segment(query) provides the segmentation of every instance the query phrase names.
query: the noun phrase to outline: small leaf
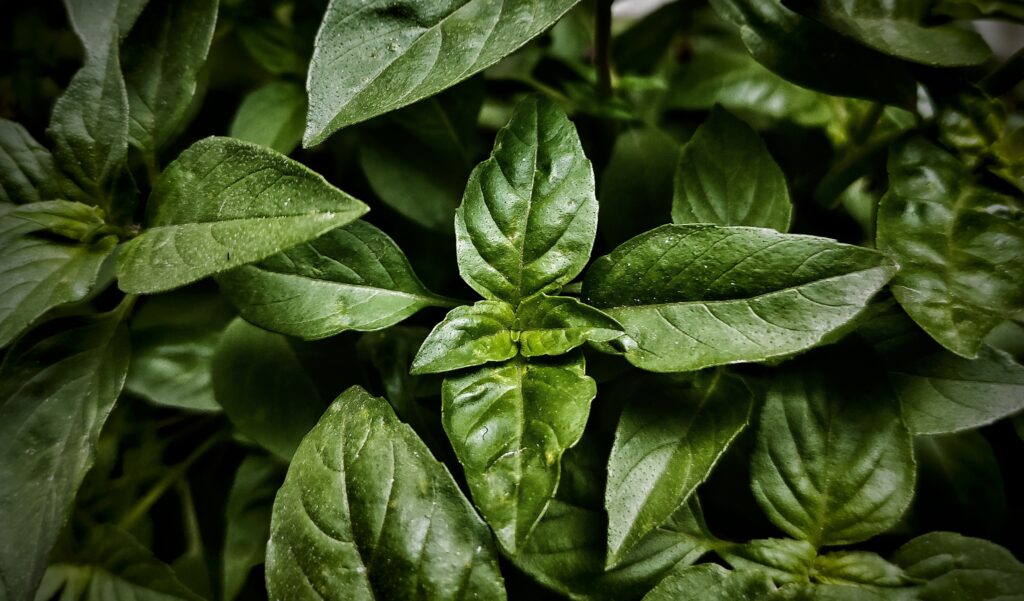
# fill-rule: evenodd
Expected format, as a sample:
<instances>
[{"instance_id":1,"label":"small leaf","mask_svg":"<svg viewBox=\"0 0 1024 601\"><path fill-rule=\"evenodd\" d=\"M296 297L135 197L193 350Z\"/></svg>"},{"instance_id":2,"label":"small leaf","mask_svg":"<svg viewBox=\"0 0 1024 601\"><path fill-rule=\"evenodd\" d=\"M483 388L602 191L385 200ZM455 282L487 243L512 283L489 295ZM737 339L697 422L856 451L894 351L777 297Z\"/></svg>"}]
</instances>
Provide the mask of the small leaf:
<instances>
[{"instance_id":1,"label":"small leaf","mask_svg":"<svg viewBox=\"0 0 1024 601\"><path fill-rule=\"evenodd\" d=\"M320 176L298 163L260 146L227 138L211 137L196 143L183 153L164 171L150 197L147 209L147 230L125 245L118 262L119 286L129 293L153 293L169 290L236 267L261 260L353 221L368 210L364 204L332 186Z\"/></svg>"},{"instance_id":2,"label":"small leaf","mask_svg":"<svg viewBox=\"0 0 1024 601\"><path fill-rule=\"evenodd\" d=\"M908 585L910 581L900 568L874 553L863 551L837 551L818 556L814 561L813 576L818 582L840 585L846 584L885 587L896 587Z\"/></svg>"},{"instance_id":3,"label":"small leaf","mask_svg":"<svg viewBox=\"0 0 1024 601\"><path fill-rule=\"evenodd\" d=\"M0 257L0 279L6 288L0 307L0 347L5 346L52 308L83 299L95 285L100 268L117 243L116 236L106 236L91 244L57 240L39 234L47 232L47 224L67 228L73 225L65 217L53 222L54 210L66 215L68 201L47 201L22 205L0 204L0 248L4 249Z\"/></svg>"},{"instance_id":4,"label":"small leaf","mask_svg":"<svg viewBox=\"0 0 1024 601\"><path fill-rule=\"evenodd\" d=\"M290 154L297 146L301 140L306 109L306 97L304 89L299 85L285 81L273 81L246 95L234 116L229 129L231 137L266 146L283 154Z\"/></svg>"},{"instance_id":5,"label":"small leaf","mask_svg":"<svg viewBox=\"0 0 1024 601\"><path fill-rule=\"evenodd\" d=\"M748 125L719 107L714 107L710 116L683 148L676 168L672 218L675 223L707 223L726 226L745 226L766 227L785 232L789 227L792 209L785 177L760 138Z\"/></svg>"},{"instance_id":6,"label":"small leaf","mask_svg":"<svg viewBox=\"0 0 1024 601\"><path fill-rule=\"evenodd\" d=\"M671 385L640 386L622 412L608 464L608 481L605 504L609 517L608 540L608 565L615 565L648 534L662 524L689 499L699 485L707 478L718 459L748 422L752 404L752 394L740 379L718 370L699 374L690 382Z\"/></svg>"},{"instance_id":7,"label":"small leaf","mask_svg":"<svg viewBox=\"0 0 1024 601\"><path fill-rule=\"evenodd\" d=\"M0 202L24 204L59 198L62 195L58 186L57 172L50 152L40 145L22 125L6 119L0 119Z\"/></svg>"},{"instance_id":8,"label":"small leaf","mask_svg":"<svg viewBox=\"0 0 1024 601\"><path fill-rule=\"evenodd\" d=\"M331 0L317 37L308 77L310 107L304 141L307 147L320 143L334 131L433 95L496 63L557 22L579 0L468 0L452 4L409 5L390 0L379 0L370 6L356 5L344 0Z\"/></svg>"},{"instance_id":9,"label":"small leaf","mask_svg":"<svg viewBox=\"0 0 1024 601\"><path fill-rule=\"evenodd\" d=\"M12 210L11 215L19 219L37 224L39 233L51 233L74 241L90 243L100 234L106 224L104 211L94 206L81 203L62 200L53 200L23 205Z\"/></svg>"},{"instance_id":10,"label":"small leaf","mask_svg":"<svg viewBox=\"0 0 1024 601\"><path fill-rule=\"evenodd\" d=\"M757 361L789 355L815 346L858 314L874 294L892 277L896 267L880 253L822 238L779 233L768 229L703 225L666 225L634 238L593 263L584 280L582 299L614 317L638 346L625 355L636 366L653 371L686 371L730 363Z\"/></svg>"},{"instance_id":11,"label":"small leaf","mask_svg":"<svg viewBox=\"0 0 1024 601\"><path fill-rule=\"evenodd\" d=\"M513 553L528 539L557 490L560 474L560 460L563 453L578 442L586 424L591 402L596 393L596 383L585 374L584 359L578 354L554 360L531 362L518 358L496 366L487 366L446 378L442 387L442 420L457 457L464 467L473 500L505 549Z\"/></svg>"},{"instance_id":12,"label":"small leaf","mask_svg":"<svg viewBox=\"0 0 1024 601\"><path fill-rule=\"evenodd\" d=\"M716 552L732 567L737 570L759 572L770 576L774 582L780 585L799 582L808 582L816 554L816 549L809 542L790 539L774 538L770 539L758 539L742 544L733 544L716 548Z\"/></svg>"},{"instance_id":13,"label":"small leaf","mask_svg":"<svg viewBox=\"0 0 1024 601\"><path fill-rule=\"evenodd\" d=\"M1024 566L1005 548L985 540L947 532L933 532L916 538L899 549L893 557L893 562L902 567L910 577L927 581L920 591L920 598L930 601L977 601L1016 600L1024 588Z\"/></svg>"},{"instance_id":14,"label":"small leaf","mask_svg":"<svg viewBox=\"0 0 1024 601\"><path fill-rule=\"evenodd\" d=\"M531 97L519 103L507 126L499 132L491 157L476 167L470 177L462 203L456 214L456 236L459 271L465 281L485 298L504 301L516 306L521 300L538 293L559 289L578 275L588 261L597 227L597 204L592 166L584 154L574 126L557 106L543 98Z\"/></svg>"},{"instance_id":15,"label":"small leaf","mask_svg":"<svg viewBox=\"0 0 1024 601\"><path fill-rule=\"evenodd\" d=\"M878 211L877 246L902 266L892 283L892 293L910 316L938 342L958 355L970 358L976 357L983 339L991 329L1024 306L1024 226L1024 207L1019 200L978 185L967 167L949 154L921 138L914 138L895 147L889 158L890 189L882 199Z\"/></svg>"},{"instance_id":16,"label":"small leaf","mask_svg":"<svg viewBox=\"0 0 1024 601\"><path fill-rule=\"evenodd\" d=\"M66 319L45 330L32 332L8 350L0 367L0 481L4 482L0 503L0 540L17 543L0 545L0 598L9 600L30 599L46 569L50 553L68 519L77 490L94 460L96 444L104 423L120 393L127 373L130 355L128 333L122 322L126 306L99 316Z\"/></svg>"},{"instance_id":17,"label":"small leaf","mask_svg":"<svg viewBox=\"0 0 1024 601\"><path fill-rule=\"evenodd\" d=\"M225 330L213 357L212 374L215 398L235 427L258 444L286 460L290 459L301 441L323 412L325 404L284 336L265 331L237 318Z\"/></svg>"},{"instance_id":18,"label":"small leaf","mask_svg":"<svg viewBox=\"0 0 1024 601\"><path fill-rule=\"evenodd\" d=\"M501 301L480 301L473 305L456 307L428 335L412 363L411 374L437 373L481 365L485 363L503 361L516 357L517 349L512 332L515 316L511 306Z\"/></svg>"},{"instance_id":19,"label":"small leaf","mask_svg":"<svg viewBox=\"0 0 1024 601\"><path fill-rule=\"evenodd\" d=\"M293 601L331 599L418 599L429 600L484 599L502 601L506 596L490 534L445 468L407 426L399 422L385 400L373 397L355 386L341 395L300 445L274 504L266 570L269 598Z\"/></svg>"},{"instance_id":20,"label":"small leaf","mask_svg":"<svg viewBox=\"0 0 1024 601\"><path fill-rule=\"evenodd\" d=\"M521 303L515 314L515 329L518 334L519 351L525 357L563 354L587 342L607 342L623 336L622 328L615 320L598 310L571 297L549 296L541 294L530 298Z\"/></svg>"},{"instance_id":21,"label":"small leaf","mask_svg":"<svg viewBox=\"0 0 1024 601\"><path fill-rule=\"evenodd\" d=\"M752 459L751 485L757 501L770 519L784 531L816 546L849 544L865 540L890 528L899 520L913 496L915 477L912 438L900 418L898 402L880 374L869 364L855 371L844 369L849 360L814 358L779 372L773 381L760 420L756 449Z\"/></svg>"},{"instance_id":22,"label":"small leaf","mask_svg":"<svg viewBox=\"0 0 1024 601\"><path fill-rule=\"evenodd\" d=\"M230 601L238 597L252 569L264 563L267 542L270 533L271 515L274 498L284 479L285 467L277 460L261 455L250 455L244 459L238 468L227 501L225 516L225 526L221 598Z\"/></svg>"},{"instance_id":23,"label":"small leaf","mask_svg":"<svg viewBox=\"0 0 1024 601\"><path fill-rule=\"evenodd\" d=\"M769 598L775 588L765 574L755 571L731 571L714 564L704 564L697 566L687 567L673 572L656 586L653 590L643 597L643 601L727 601L748 600L755 601Z\"/></svg>"},{"instance_id":24,"label":"small leaf","mask_svg":"<svg viewBox=\"0 0 1024 601\"><path fill-rule=\"evenodd\" d=\"M222 290L248 321L267 329L306 339L321 339L348 330L370 331L390 327L427 306L451 306L450 302L431 293L418 279L406 257L392 239L372 225L360 220L333 230L312 241L292 247L261 262L244 266L222 274L216 278Z\"/></svg>"}]
</instances>

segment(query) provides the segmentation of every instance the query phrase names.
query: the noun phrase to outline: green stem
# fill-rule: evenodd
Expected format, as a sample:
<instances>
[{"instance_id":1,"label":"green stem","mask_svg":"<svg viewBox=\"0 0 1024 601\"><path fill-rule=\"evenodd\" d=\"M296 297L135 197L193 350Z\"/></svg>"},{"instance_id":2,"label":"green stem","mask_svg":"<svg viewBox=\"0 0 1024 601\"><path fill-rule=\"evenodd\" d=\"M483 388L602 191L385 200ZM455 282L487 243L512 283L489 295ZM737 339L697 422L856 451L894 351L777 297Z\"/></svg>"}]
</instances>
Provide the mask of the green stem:
<instances>
[{"instance_id":1,"label":"green stem","mask_svg":"<svg viewBox=\"0 0 1024 601\"><path fill-rule=\"evenodd\" d=\"M143 160L145 165L148 180L150 188L155 186L161 172L154 152L145 152Z\"/></svg>"},{"instance_id":2,"label":"green stem","mask_svg":"<svg viewBox=\"0 0 1024 601\"><path fill-rule=\"evenodd\" d=\"M596 16L595 65L597 73L597 82L598 92L602 98L606 99L612 97L611 46L611 10L612 0L597 0Z\"/></svg>"},{"instance_id":3,"label":"green stem","mask_svg":"<svg viewBox=\"0 0 1024 601\"><path fill-rule=\"evenodd\" d=\"M1021 48L979 82L979 87L991 96L995 97L1003 95L1011 90L1024 79L1024 48Z\"/></svg>"},{"instance_id":4,"label":"green stem","mask_svg":"<svg viewBox=\"0 0 1024 601\"><path fill-rule=\"evenodd\" d=\"M864 144L869 139L877 124L884 112L885 105L877 102L872 104L861 123L851 135L851 140L854 144L859 145Z\"/></svg>"}]
</instances>

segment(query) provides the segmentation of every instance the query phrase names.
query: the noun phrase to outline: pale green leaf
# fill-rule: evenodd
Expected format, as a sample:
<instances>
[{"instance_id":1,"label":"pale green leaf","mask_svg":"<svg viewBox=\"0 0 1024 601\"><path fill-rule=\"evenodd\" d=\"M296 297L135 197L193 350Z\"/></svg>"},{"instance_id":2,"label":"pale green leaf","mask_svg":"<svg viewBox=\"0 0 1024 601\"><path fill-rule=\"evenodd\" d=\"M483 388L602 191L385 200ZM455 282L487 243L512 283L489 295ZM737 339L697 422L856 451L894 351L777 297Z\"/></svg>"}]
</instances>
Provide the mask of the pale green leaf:
<instances>
[{"instance_id":1,"label":"pale green leaf","mask_svg":"<svg viewBox=\"0 0 1024 601\"><path fill-rule=\"evenodd\" d=\"M621 337L623 333L620 325L606 314L571 297L541 295L524 300L516 311L514 328L518 336L519 352L526 357L563 354L587 342L607 342Z\"/></svg>"},{"instance_id":2,"label":"pale green leaf","mask_svg":"<svg viewBox=\"0 0 1024 601\"><path fill-rule=\"evenodd\" d=\"M778 538L756 539L743 544L724 545L716 548L716 552L734 569L746 571L756 571L768 575L777 584L782 585L792 583L809 581L812 563L816 560L816 548L806 541Z\"/></svg>"},{"instance_id":3,"label":"pale green leaf","mask_svg":"<svg viewBox=\"0 0 1024 601\"><path fill-rule=\"evenodd\" d=\"M23 204L55 199L61 196L53 159L49 151L39 144L22 125L6 119L0 119L0 202Z\"/></svg>"},{"instance_id":4,"label":"pale green leaf","mask_svg":"<svg viewBox=\"0 0 1024 601\"><path fill-rule=\"evenodd\" d=\"M865 551L836 551L821 555L814 559L812 574L816 581L827 584L846 585L861 585L885 587L897 587L907 585L911 583L901 568L887 561L877 554Z\"/></svg>"},{"instance_id":5,"label":"pale green leaf","mask_svg":"<svg viewBox=\"0 0 1024 601\"><path fill-rule=\"evenodd\" d=\"M230 136L236 138L269 147L283 154L290 154L301 141L306 109L306 99L305 90L299 85L285 81L273 81L246 95L234 116L229 129Z\"/></svg>"},{"instance_id":6,"label":"pale green leaf","mask_svg":"<svg viewBox=\"0 0 1024 601\"><path fill-rule=\"evenodd\" d=\"M501 301L480 301L473 305L456 307L428 335L421 346L412 363L411 374L437 373L481 365L485 363L505 361L516 356L517 350L512 331L515 315L511 306Z\"/></svg>"},{"instance_id":7,"label":"pale green leaf","mask_svg":"<svg viewBox=\"0 0 1024 601\"><path fill-rule=\"evenodd\" d=\"M657 585L653 590L643 597L643 601L757 601L769 598L775 588L765 574L754 571L731 571L714 564L703 564L674 571Z\"/></svg>"}]
</instances>

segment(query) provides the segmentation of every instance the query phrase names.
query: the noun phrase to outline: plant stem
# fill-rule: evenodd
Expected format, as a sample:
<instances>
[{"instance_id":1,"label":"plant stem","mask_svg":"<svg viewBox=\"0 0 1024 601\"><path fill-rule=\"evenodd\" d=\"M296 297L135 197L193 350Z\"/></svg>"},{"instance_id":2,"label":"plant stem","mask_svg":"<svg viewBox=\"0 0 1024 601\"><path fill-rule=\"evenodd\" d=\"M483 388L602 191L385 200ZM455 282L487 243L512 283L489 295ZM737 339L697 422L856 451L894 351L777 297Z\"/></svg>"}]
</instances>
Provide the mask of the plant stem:
<instances>
[{"instance_id":1,"label":"plant stem","mask_svg":"<svg viewBox=\"0 0 1024 601\"><path fill-rule=\"evenodd\" d=\"M865 115L863 120L852 134L851 139L854 144L861 145L867 141L884 112L885 107L883 103L874 102Z\"/></svg>"},{"instance_id":2,"label":"plant stem","mask_svg":"<svg viewBox=\"0 0 1024 601\"><path fill-rule=\"evenodd\" d=\"M597 81L598 91L601 97L605 99L612 97L611 48L611 10L612 0L597 0L596 19L595 66L597 73Z\"/></svg>"},{"instance_id":3,"label":"plant stem","mask_svg":"<svg viewBox=\"0 0 1024 601\"><path fill-rule=\"evenodd\" d=\"M978 84L981 89L991 96L995 97L1003 95L1011 90L1024 79L1024 48L1021 48L1004 62L981 80Z\"/></svg>"}]
</instances>

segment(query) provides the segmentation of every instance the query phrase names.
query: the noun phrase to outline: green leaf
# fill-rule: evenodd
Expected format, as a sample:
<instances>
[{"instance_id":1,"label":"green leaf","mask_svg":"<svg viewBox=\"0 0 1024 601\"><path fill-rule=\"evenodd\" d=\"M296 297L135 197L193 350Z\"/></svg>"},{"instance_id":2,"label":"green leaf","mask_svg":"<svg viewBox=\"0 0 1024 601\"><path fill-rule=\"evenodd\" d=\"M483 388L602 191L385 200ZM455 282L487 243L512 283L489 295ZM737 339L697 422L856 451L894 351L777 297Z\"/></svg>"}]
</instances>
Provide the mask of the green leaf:
<instances>
[{"instance_id":1,"label":"green leaf","mask_svg":"<svg viewBox=\"0 0 1024 601\"><path fill-rule=\"evenodd\" d=\"M522 300L537 293L559 289L578 275L588 261L597 227L597 204L592 166L584 154L574 126L557 106L545 99L535 96L522 101L516 108L507 126L499 131L491 157L477 166L471 175L455 223L459 271L465 281L485 298L505 301L515 306Z\"/></svg>"},{"instance_id":2,"label":"green leaf","mask_svg":"<svg viewBox=\"0 0 1024 601\"><path fill-rule=\"evenodd\" d=\"M666 225L634 238L593 263L584 280L583 299L614 317L638 346L625 355L636 366L653 371L687 371L729 363L759 361L788 355L814 347L858 314L873 295L892 277L896 267L878 252L821 238L779 233L768 229L703 225Z\"/></svg>"},{"instance_id":3,"label":"green leaf","mask_svg":"<svg viewBox=\"0 0 1024 601\"><path fill-rule=\"evenodd\" d=\"M995 19L1002 19L1020 22L1024 22L1024 6L1016 0L939 0L933 10L938 14L946 14L955 18L968 19L978 19L982 18Z\"/></svg>"},{"instance_id":4,"label":"green leaf","mask_svg":"<svg viewBox=\"0 0 1024 601\"><path fill-rule=\"evenodd\" d=\"M304 141L307 147L320 143L334 131L433 95L496 63L554 24L577 0L464 0L454 3L431 3L412 6L391 0L377 0L370 6L352 4L345 0L331 0L316 40L308 78L310 107Z\"/></svg>"},{"instance_id":5,"label":"green leaf","mask_svg":"<svg viewBox=\"0 0 1024 601\"><path fill-rule=\"evenodd\" d=\"M277 20L264 19L252 22L246 21L238 24L237 32L242 46L255 62L272 74L277 75L291 74L301 77L305 76L309 63L309 57L312 50L312 32L307 36L292 27ZM323 10L321 3L319 10Z\"/></svg>"},{"instance_id":6,"label":"green leaf","mask_svg":"<svg viewBox=\"0 0 1024 601\"><path fill-rule=\"evenodd\" d=\"M217 20L218 0L148 0L147 6L125 42L124 49L124 69L130 117L129 140L132 145L151 156L168 143L181 127L196 90L198 74L206 59Z\"/></svg>"},{"instance_id":7,"label":"green leaf","mask_svg":"<svg viewBox=\"0 0 1024 601\"><path fill-rule=\"evenodd\" d=\"M194 144L166 168L151 195L147 208L147 229L125 245L118 262L119 284L124 291L135 293L154 293L172 289L239 266L258 261L319 236L356 219L368 210L364 204L332 186L322 177L296 162L261 146L228 138L211 137Z\"/></svg>"},{"instance_id":8,"label":"green leaf","mask_svg":"<svg viewBox=\"0 0 1024 601\"><path fill-rule=\"evenodd\" d=\"M9 349L0 368L0 481L5 482L0 497L0 549L0 598L11 601L31 598L46 568L49 555L68 517L77 491L92 464L100 431L122 388L129 363L130 352L127 331L122 322L127 303L117 310L98 316L65 319L44 330L36 330Z\"/></svg>"},{"instance_id":9,"label":"green leaf","mask_svg":"<svg viewBox=\"0 0 1024 601\"><path fill-rule=\"evenodd\" d=\"M816 581L827 584L846 585L862 585L884 587L896 587L908 585L910 581L901 568L887 561L877 554L864 551L837 551L821 555L814 559L812 574Z\"/></svg>"},{"instance_id":10,"label":"green leaf","mask_svg":"<svg viewBox=\"0 0 1024 601\"><path fill-rule=\"evenodd\" d=\"M37 234L49 233L74 241L90 243L103 233L106 224L104 211L94 206L76 202L61 200L52 200L26 204L12 209L10 214L15 218L33 223L37 226Z\"/></svg>"},{"instance_id":11,"label":"green leaf","mask_svg":"<svg viewBox=\"0 0 1024 601\"><path fill-rule=\"evenodd\" d=\"M608 565L615 565L647 535L662 524L688 500L697 488L708 476L722 454L748 423L753 396L742 380L718 370L698 374L692 381L666 385L641 386L622 412L608 464L605 504L609 517L608 540Z\"/></svg>"},{"instance_id":12,"label":"green leaf","mask_svg":"<svg viewBox=\"0 0 1024 601\"><path fill-rule=\"evenodd\" d=\"M557 490L560 474L560 460L563 453L578 442L586 424L591 402L596 393L596 383L586 375L582 355L577 354L554 360L531 362L518 358L496 366L487 366L446 378L442 387L442 421L459 461L463 466L474 501L506 550L513 554L529 537Z\"/></svg>"},{"instance_id":13,"label":"green leaf","mask_svg":"<svg viewBox=\"0 0 1024 601\"><path fill-rule=\"evenodd\" d=\"M0 347L5 346L52 308L83 299L95 285L101 265L117 244L116 236L107 236L89 244L58 240L42 235L49 230L40 214L66 213L67 201L47 201L22 205L0 204L0 248L4 249L0 257L0 279L4 284L5 290L0 307Z\"/></svg>"},{"instance_id":14,"label":"green leaf","mask_svg":"<svg viewBox=\"0 0 1024 601\"><path fill-rule=\"evenodd\" d=\"M515 315L511 306L501 301L480 301L473 305L456 307L430 332L414 358L411 370L413 374L437 373L481 365L490 362L506 361L516 356L517 350L512 331Z\"/></svg>"},{"instance_id":15,"label":"green leaf","mask_svg":"<svg viewBox=\"0 0 1024 601\"><path fill-rule=\"evenodd\" d=\"M286 337L263 330L239 318L233 321L224 332L213 357L212 374L215 398L237 429L258 444L286 460L290 459L304 436L314 426L324 410L325 404L297 358Z\"/></svg>"},{"instance_id":16,"label":"green leaf","mask_svg":"<svg viewBox=\"0 0 1024 601\"><path fill-rule=\"evenodd\" d=\"M370 331L390 327L427 306L451 306L450 302L431 293L418 279L406 257L392 239L371 224L359 220L333 230L314 240L272 256L262 262L237 268L216 277L222 290L248 321L267 329L306 339L321 339L348 330Z\"/></svg>"},{"instance_id":17,"label":"green leaf","mask_svg":"<svg viewBox=\"0 0 1024 601\"><path fill-rule=\"evenodd\" d=\"M731 601L744 600L755 601L768 598L775 589L768 577L763 573L755 571L731 571L714 564L703 564L676 570L664 579L649 593L643 597L643 601Z\"/></svg>"},{"instance_id":18,"label":"green leaf","mask_svg":"<svg viewBox=\"0 0 1024 601\"><path fill-rule=\"evenodd\" d=\"M743 544L733 544L716 548L716 552L734 569L744 571L756 571L769 576L776 583L781 585L785 584L809 581L812 566L816 556L816 550L813 545L805 541L789 539L772 538L753 540Z\"/></svg>"},{"instance_id":19,"label":"green leaf","mask_svg":"<svg viewBox=\"0 0 1024 601\"><path fill-rule=\"evenodd\" d=\"M974 167L990 153L998 156L995 146L1001 139L1006 129L1006 109L1000 100L991 98L979 88L970 87L953 94L940 89L932 92L936 97L934 102L936 111L935 120L938 126L938 139L946 147L955 151L969 166Z\"/></svg>"},{"instance_id":20,"label":"green leaf","mask_svg":"<svg viewBox=\"0 0 1024 601\"><path fill-rule=\"evenodd\" d=\"M236 473L227 501L226 507L221 598L227 601L237 598L253 568L263 564L270 531L271 515L274 498L284 478L285 468L278 460L259 455L250 455L243 460Z\"/></svg>"},{"instance_id":21,"label":"green leaf","mask_svg":"<svg viewBox=\"0 0 1024 601\"><path fill-rule=\"evenodd\" d=\"M744 44L758 62L795 84L832 95L868 99L903 107L913 107L916 96L914 77L905 63L864 47L785 7L782 0L711 0L711 4L722 17L739 27Z\"/></svg>"},{"instance_id":22,"label":"green leaf","mask_svg":"<svg viewBox=\"0 0 1024 601\"><path fill-rule=\"evenodd\" d=\"M909 576L927 581L918 594L925 601L1018 601L1024 588L1024 566L1008 551L1000 546L985 540L947 532L933 532L916 538L899 549L893 557L893 562L902 567Z\"/></svg>"},{"instance_id":23,"label":"green leaf","mask_svg":"<svg viewBox=\"0 0 1024 601\"><path fill-rule=\"evenodd\" d=\"M990 167L992 172L1014 186L1024 193L1024 125L1007 134L993 144L991 150L995 157L997 165Z\"/></svg>"},{"instance_id":24,"label":"green leaf","mask_svg":"<svg viewBox=\"0 0 1024 601\"><path fill-rule=\"evenodd\" d=\"M504 600L506 595L490 533L464 497L447 469L433 458L429 450L409 427L399 422L385 400L373 397L355 386L342 393L300 446L274 503L270 540L267 551L267 582L270 599L306 600L337 599L417 599L430 600L483 599Z\"/></svg>"},{"instance_id":25,"label":"green leaf","mask_svg":"<svg viewBox=\"0 0 1024 601\"><path fill-rule=\"evenodd\" d=\"M95 530L86 546L75 557L62 560L49 567L36 599L42 601L55 598L59 591L61 601L107 601L111 599L130 599L134 601L202 601L202 597L197 595L179 581L171 567L162 562L127 533L113 526L103 525Z\"/></svg>"},{"instance_id":26,"label":"green leaf","mask_svg":"<svg viewBox=\"0 0 1024 601\"><path fill-rule=\"evenodd\" d=\"M880 2L876 0L850 0L840 3L817 0L794 0L788 4L848 37L886 54L901 59L935 67L950 67L980 65L991 57L991 50L980 35L974 31L951 24L925 26L922 22L928 17L929 2L907 1L896 3Z\"/></svg>"},{"instance_id":27,"label":"green leaf","mask_svg":"<svg viewBox=\"0 0 1024 601\"><path fill-rule=\"evenodd\" d=\"M755 131L742 121L716 105L710 116L683 148L675 172L672 218L675 223L707 223L726 226L743 226L766 227L786 232L790 225L792 206L784 175Z\"/></svg>"},{"instance_id":28,"label":"green leaf","mask_svg":"<svg viewBox=\"0 0 1024 601\"><path fill-rule=\"evenodd\" d=\"M218 295L190 289L145 298L133 315L131 324L133 356L125 387L128 391L143 397L156 404L198 411L219 411L220 407L215 400L212 378L212 360L223 331L234 315L231 309Z\"/></svg>"},{"instance_id":29,"label":"green leaf","mask_svg":"<svg viewBox=\"0 0 1024 601\"><path fill-rule=\"evenodd\" d=\"M299 85L285 81L273 81L246 95L234 116L229 129L231 137L266 146L283 154L290 154L297 146L301 140L306 110L306 99L305 90Z\"/></svg>"},{"instance_id":30,"label":"green leaf","mask_svg":"<svg viewBox=\"0 0 1024 601\"><path fill-rule=\"evenodd\" d=\"M672 137L654 127L636 127L623 132L616 138L609 160L602 173L598 190L601 215L599 226L603 241L613 246L647 230L669 222L673 190L673 177L678 159L679 145Z\"/></svg>"},{"instance_id":31,"label":"green leaf","mask_svg":"<svg viewBox=\"0 0 1024 601\"><path fill-rule=\"evenodd\" d=\"M524 300L517 309L515 317L515 329L518 334L519 352L525 357L563 354L588 342L608 342L623 336L622 328L615 320L598 310L571 297L549 296L541 294Z\"/></svg>"},{"instance_id":32,"label":"green leaf","mask_svg":"<svg viewBox=\"0 0 1024 601\"><path fill-rule=\"evenodd\" d=\"M900 264L901 270L891 285L893 294L910 316L938 342L953 352L968 358L977 356L982 340L992 328L1024 306L1024 244L1024 207L1019 199L1003 195L977 184L967 167L949 154L921 138L914 138L896 146L889 158L890 189L882 199L878 211L877 246Z\"/></svg>"},{"instance_id":33,"label":"green leaf","mask_svg":"<svg viewBox=\"0 0 1024 601\"><path fill-rule=\"evenodd\" d=\"M40 145L22 125L6 119L0 119L0 202L22 204L54 199L62 196L58 186L57 172L50 152Z\"/></svg>"},{"instance_id":34,"label":"green leaf","mask_svg":"<svg viewBox=\"0 0 1024 601\"><path fill-rule=\"evenodd\" d=\"M818 546L856 543L887 530L900 519L914 493L915 473L912 438L900 418L898 402L880 374L869 364L849 371L849 358L813 358L781 371L773 380L760 420L756 449L752 459L751 485L757 501L771 520L785 532Z\"/></svg>"}]
</instances>

